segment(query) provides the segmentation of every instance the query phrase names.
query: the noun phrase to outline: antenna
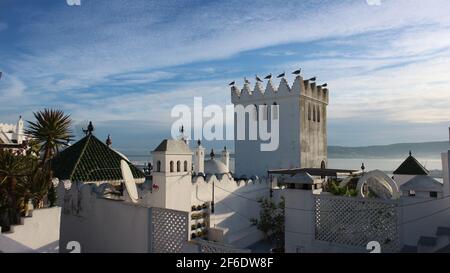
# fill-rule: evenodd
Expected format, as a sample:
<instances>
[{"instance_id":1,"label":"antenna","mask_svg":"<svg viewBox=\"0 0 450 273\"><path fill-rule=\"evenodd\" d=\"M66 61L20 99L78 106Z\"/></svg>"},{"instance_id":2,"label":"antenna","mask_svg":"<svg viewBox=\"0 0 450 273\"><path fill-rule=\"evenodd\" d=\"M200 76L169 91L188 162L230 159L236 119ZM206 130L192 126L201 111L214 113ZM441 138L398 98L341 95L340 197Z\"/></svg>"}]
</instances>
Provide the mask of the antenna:
<instances>
[{"instance_id":1,"label":"antenna","mask_svg":"<svg viewBox=\"0 0 450 273\"><path fill-rule=\"evenodd\" d=\"M136 185L130 168L128 164L125 160L122 159L120 163L121 167L122 176L129 196L133 203L137 203L137 202L139 198Z\"/></svg>"}]
</instances>

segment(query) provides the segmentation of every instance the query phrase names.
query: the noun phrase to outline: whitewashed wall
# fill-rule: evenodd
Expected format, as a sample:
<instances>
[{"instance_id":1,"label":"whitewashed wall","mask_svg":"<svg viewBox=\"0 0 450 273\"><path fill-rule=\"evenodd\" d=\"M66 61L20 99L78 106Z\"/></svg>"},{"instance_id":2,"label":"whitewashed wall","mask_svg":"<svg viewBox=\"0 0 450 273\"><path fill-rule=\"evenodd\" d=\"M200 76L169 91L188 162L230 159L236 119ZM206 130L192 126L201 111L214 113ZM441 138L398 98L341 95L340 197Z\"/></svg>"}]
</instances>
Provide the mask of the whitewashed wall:
<instances>
[{"instance_id":1,"label":"whitewashed wall","mask_svg":"<svg viewBox=\"0 0 450 273\"><path fill-rule=\"evenodd\" d=\"M215 176L204 181L202 177L198 177L192 185L191 198L192 205L198 205L212 201L213 179L215 185L214 189L215 209L215 213L211 215L211 227L217 227L225 230L225 243L241 248L246 247L262 239L262 234L251 224L249 219L254 218L259 218L260 209L260 205L256 200L269 197L269 184L264 180L251 182L247 183L243 181L236 183L230 176L224 175L220 181Z\"/></svg>"},{"instance_id":2,"label":"whitewashed wall","mask_svg":"<svg viewBox=\"0 0 450 273\"><path fill-rule=\"evenodd\" d=\"M53 208L38 209L33 211L33 216L31 217L23 218L23 225L17 225L13 227L13 233L0 233L0 251L5 253L14 252L45 252L49 253L58 252L58 243L60 235L59 229L60 223L61 207L51 207Z\"/></svg>"}]
</instances>

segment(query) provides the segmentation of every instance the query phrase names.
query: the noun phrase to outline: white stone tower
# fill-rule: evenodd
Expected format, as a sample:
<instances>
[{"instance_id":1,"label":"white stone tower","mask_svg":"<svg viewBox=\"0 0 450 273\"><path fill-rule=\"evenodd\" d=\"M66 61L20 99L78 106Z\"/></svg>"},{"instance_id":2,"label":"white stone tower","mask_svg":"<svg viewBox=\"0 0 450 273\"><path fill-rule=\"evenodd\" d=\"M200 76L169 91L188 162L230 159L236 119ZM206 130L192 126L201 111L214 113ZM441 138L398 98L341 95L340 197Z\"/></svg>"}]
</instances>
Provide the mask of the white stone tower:
<instances>
[{"instance_id":1,"label":"white stone tower","mask_svg":"<svg viewBox=\"0 0 450 273\"><path fill-rule=\"evenodd\" d=\"M204 173L204 168L205 154L205 150L203 146L202 147L201 142L199 139L197 142L197 149L195 150L194 159L194 171L196 174L203 173Z\"/></svg>"},{"instance_id":2,"label":"white stone tower","mask_svg":"<svg viewBox=\"0 0 450 273\"><path fill-rule=\"evenodd\" d=\"M225 165L228 170L230 169L229 162L230 156L228 151L226 147L226 145L222 151L222 155L221 160Z\"/></svg>"},{"instance_id":3,"label":"white stone tower","mask_svg":"<svg viewBox=\"0 0 450 273\"><path fill-rule=\"evenodd\" d=\"M327 167L327 119L328 89L324 86L316 86L315 79L303 80L302 76L298 75L290 87L285 78L282 78L277 89L270 79L264 90L258 81L252 91L248 82L241 90L236 86L231 86L231 99L234 105L254 106L254 111L258 112L258 108L275 105L279 106L278 111L270 110L266 112L268 116L258 117L258 120L265 119L279 119L279 144L278 149L271 151L261 151L261 143L266 143L259 138L255 140L249 140L248 136L249 124L249 116L247 116L245 123L246 136L245 140L237 139L238 128L236 118L234 123L235 137L235 171L237 176L246 176L253 175L266 176L269 169L293 168Z\"/></svg>"},{"instance_id":4,"label":"white stone tower","mask_svg":"<svg viewBox=\"0 0 450 273\"><path fill-rule=\"evenodd\" d=\"M151 201L153 206L184 211L190 211L191 207L191 183L192 153L185 141L181 140L166 139L152 152L154 169L153 176L153 188L152 199Z\"/></svg>"},{"instance_id":5,"label":"white stone tower","mask_svg":"<svg viewBox=\"0 0 450 273\"><path fill-rule=\"evenodd\" d=\"M22 117L23 116L20 116L18 121L17 122L14 139L16 139L18 144L23 144L21 143L25 140L24 135L24 123Z\"/></svg>"}]
</instances>

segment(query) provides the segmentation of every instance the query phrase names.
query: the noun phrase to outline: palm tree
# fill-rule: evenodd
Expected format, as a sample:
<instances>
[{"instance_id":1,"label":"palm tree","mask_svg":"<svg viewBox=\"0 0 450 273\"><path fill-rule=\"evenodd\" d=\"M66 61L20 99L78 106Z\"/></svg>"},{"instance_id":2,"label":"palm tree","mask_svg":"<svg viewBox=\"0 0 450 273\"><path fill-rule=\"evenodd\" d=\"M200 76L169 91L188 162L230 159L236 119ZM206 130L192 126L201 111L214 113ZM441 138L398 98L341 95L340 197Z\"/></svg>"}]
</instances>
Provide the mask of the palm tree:
<instances>
[{"instance_id":1,"label":"palm tree","mask_svg":"<svg viewBox=\"0 0 450 273\"><path fill-rule=\"evenodd\" d=\"M33 113L36 120L35 122L28 121L30 127L24 132L40 144L44 154L42 161L43 165L44 165L58 152L60 148L66 146L73 137L71 129L72 121L69 115L65 115L62 110L48 109L44 109L44 110Z\"/></svg>"},{"instance_id":2,"label":"palm tree","mask_svg":"<svg viewBox=\"0 0 450 273\"><path fill-rule=\"evenodd\" d=\"M32 159L29 157L21 155L17 155L10 151L4 150L0 150L0 193L3 197L1 201L0 207L10 209L9 221L13 223L17 223L19 216L19 201L21 197L17 190L17 185L21 183L30 172L30 165L32 165Z\"/></svg>"}]
</instances>

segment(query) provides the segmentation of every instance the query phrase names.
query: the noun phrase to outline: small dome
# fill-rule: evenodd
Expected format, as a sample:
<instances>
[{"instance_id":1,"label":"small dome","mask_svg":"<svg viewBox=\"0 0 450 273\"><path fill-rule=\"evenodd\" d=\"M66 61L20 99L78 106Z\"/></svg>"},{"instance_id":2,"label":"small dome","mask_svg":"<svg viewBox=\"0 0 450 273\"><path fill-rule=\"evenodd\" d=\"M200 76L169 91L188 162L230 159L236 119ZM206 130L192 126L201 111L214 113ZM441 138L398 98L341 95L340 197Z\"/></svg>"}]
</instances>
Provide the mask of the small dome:
<instances>
[{"instance_id":1,"label":"small dome","mask_svg":"<svg viewBox=\"0 0 450 273\"><path fill-rule=\"evenodd\" d=\"M214 175L229 173L229 171L225 164L222 162L213 158L212 159L206 160L204 164L205 173L208 174L216 174Z\"/></svg>"}]
</instances>

